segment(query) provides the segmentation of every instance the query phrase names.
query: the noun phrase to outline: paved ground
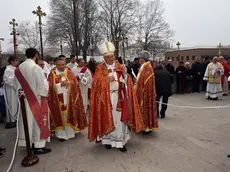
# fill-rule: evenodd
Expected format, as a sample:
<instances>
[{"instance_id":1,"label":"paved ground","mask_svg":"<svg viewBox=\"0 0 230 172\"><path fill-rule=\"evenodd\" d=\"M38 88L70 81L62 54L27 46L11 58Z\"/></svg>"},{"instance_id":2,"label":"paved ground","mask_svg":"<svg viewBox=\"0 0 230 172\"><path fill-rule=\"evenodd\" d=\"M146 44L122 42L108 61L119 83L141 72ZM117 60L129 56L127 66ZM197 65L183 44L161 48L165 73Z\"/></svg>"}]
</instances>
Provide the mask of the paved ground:
<instances>
[{"instance_id":1,"label":"paved ground","mask_svg":"<svg viewBox=\"0 0 230 172\"><path fill-rule=\"evenodd\" d=\"M151 135L147 136L137 135L134 136L134 146L131 140L127 146L128 152L124 154L115 149L111 150L107 150L100 145L88 142L87 137L87 132L80 134L74 139L67 142L61 143L52 137L52 141L48 146L53 149L51 154L40 156L40 163L30 168L25 168L21 167L20 163L25 154L25 149L19 147L12 171L15 172L230 172L230 159L227 158L227 154L230 153L230 118L229 109L185 109L169 107L166 119L159 121L160 125L160 130L155 132ZM171 98L169 103L179 105L191 105L204 106L225 105L230 103L230 97L224 97L220 100L215 102L205 100L202 94L190 94L188 95L175 95ZM0 146L7 147L8 151L5 157L0 160L0 171L4 172L11 161L11 156L15 134L14 130L4 130L2 124L0 127Z\"/></svg>"}]
</instances>

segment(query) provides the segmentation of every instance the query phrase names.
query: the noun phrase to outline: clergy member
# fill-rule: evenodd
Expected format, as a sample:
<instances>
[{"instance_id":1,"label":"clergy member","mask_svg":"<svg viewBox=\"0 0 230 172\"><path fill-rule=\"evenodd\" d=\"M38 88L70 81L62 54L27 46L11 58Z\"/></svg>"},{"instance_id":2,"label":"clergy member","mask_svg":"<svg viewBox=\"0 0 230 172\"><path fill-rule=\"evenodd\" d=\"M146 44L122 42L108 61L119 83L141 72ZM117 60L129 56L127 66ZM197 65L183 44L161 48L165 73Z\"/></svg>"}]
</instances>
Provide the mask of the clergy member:
<instances>
[{"instance_id":1,"label":"clergy member","mask_svg":"<svg viewBox=\"0 0 230 172\"><path fill-rule=\"evenodd\" d=\"M45 148L47 140L49 141L50 132L49 127L48 102L47 104L48 87L48 83L42 70L35 62L39 57L38 51L34 48L30 48L26 50L26 55L27 59L21 64L16 68L15 73L16 78L15 83L16 90L23 90L25 95L25 100L26 112L28 124L29 133L31 144L35 145L34 146L34 154L45 154L51 152L51 149ZM24 132L22 116L20 116L19 121L19 146L26 146L26 142Z\"/></svg>"},{"instance_id":2,"label":"clergy member","mask_svg":"<svg viewBox=\"0 0 230 172\"><path fill-rule=\"evenodd\" d=\"M74 55L70 55L70 64L69 62L66 66L70 68L71 69L79 64L76 63L76 56Z\"/></svg>"},{"instance_id":3,"label":"clergy member","mask_svg":"<svg viewBox=\"0 0 230 172\"><path fill-rule=\"evenodd\" d=\"M228 83L229 71L230 73L229 67L226 61L225 61L223 56L220 56L219 59L219 61L222 65L224 69L224 73L221 77L221 83L223 91L223 96L227 96L229 92L228 87Z\"/></svg>"},{"instance_id":4,"label":"clergy member","mask_svg":"<svg viewBox=\"0 0 230 172\"><path fill-rule=\"evenodd\" d=\"M90 88L91 90L92 80L92 75L90 71L85 65L85 64L84 60L80 58L77 62L78 62L78 66L73 67L72 70L73 74L75 75L79 82L80 87L83 100L85 111L87 114L88 104L88 100L89 94L88 96L89 90Z\"/></svg>"},{"instance_id":5,"label":"clergy member","mask_svg":"<svg viewBox=\"0 0 230 172\"><path fill-rule=\"evenodd\" d=\"M107 149L111 149L112 147L119 148L121 152L126 152L127 150L125 146L130 137L129 134L128 125L134 132L139 132L143 130L143 121L141 117L139 106L136 98L135 93L133 86L132 79L127 73L127 69L122 66L117 60L116 62L114 54L115 48L113 44L109 42L104 42L99 48L100 51L104 58L104 62L100 63L97 67L94 75L91 92L90 105L89 128L89 134L88 136L90 141L101 140L102 144L106 146ZM126 83L127 87L123 84Z\"/></svg>"},{"instance_id":6,"label":"clergy member","mask_svg":"<svg viewBox=\"0 0 230 172\"><path fill-rule=\"evenodd\" d=\"M156 103L156 97L155 82L155 78L154 74L153 69L150 62L148 60L150 56L150 54L148 51L144 51L140 53L140 57L139 62L141 66L138 74L135 86L136 93L138 101L142 115L143 121L144 121L145 131L144 133L147 134L154 130L158 129L158 117Z\"/></svg>"},{"instance_id":7,"label":"clergy member","mask_svg":"<svg viewBox=\"0 0 230 172\"><path fill-rule=\"evenodd\" d=\"M50 72L48 68L46 66L45 61L43 61L43 60L39 58L36 62L38 66L40 66L42 69L46 78L48 78L48 76Z\"/></svg>"},{"instance_id":8,"label":"clergy member","mask_svg":"<svg viewBox=\"0 0 230 172\"><path fill-rule=\"evenodd\" d=\"M214 100L218 100L218 97L222 95L221 78L221 77L224 73L224 70L222 64L218 62L218 57L215 56L213 59L213 62L209 63L209 64L206 69L206 71L204 77L204 81L205 79L208 83L207 82L206 97L209 99Z\"/></svg>"},{"instance_id":9,"label":"clergy member","mask_svg":"<svg viewBox=\"0 0 230 172\"><path fill-rule=\"evenodd\" d=\"M53 125L51 129L55 131L56 137L62 142L69 139L74 138L77 131L82 131L87 127L87 123L82 97L80 89L79 84L76 78L69 68L65 64L65 58L60 57L56 59L56 66L51 72L48 78L49 86L49 92L48 101L51 114L52 120Z\"/></svg>"},{"instance_id":10,"label":"clergy member","mask_svg":"<svg viewBox=\"0 0 230 172\"><path fill-rule=\"evenodd\" d=\"M5 127L6 129L15 128L16 126L16 122L18 114L19 106L18 95L13 84L14 84L15 72L15 70L19 63L19 61L17 57L12 56L8 58L8 61L9 65L7 66L3 76L5 100L6 108L6 121L7 123Z\"/></svg>"}]
</instances>

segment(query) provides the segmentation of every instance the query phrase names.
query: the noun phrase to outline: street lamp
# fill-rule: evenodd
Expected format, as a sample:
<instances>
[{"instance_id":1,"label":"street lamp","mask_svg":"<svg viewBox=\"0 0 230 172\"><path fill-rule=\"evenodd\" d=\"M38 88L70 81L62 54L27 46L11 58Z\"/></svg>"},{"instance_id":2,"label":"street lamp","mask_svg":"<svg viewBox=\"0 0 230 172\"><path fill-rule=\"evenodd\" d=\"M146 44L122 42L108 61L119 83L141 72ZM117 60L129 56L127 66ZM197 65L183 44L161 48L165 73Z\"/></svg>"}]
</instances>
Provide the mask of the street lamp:
<instances>
[{"instance_id":1,"label":"street lamp","mask_svg":"<svg viewBox=\"0 0 230 172\"><path fill-rule=\"evenodd\" d=\"M78 45L78 41L77 37L78 39L77 34L78 34L77 30L78 20L78 16L77 11L79 7L78 6L78 0L73 0L73 6L74 20L74 35L75 49L75 55L77 56L77 60L78 58L79 53L78 55L79 52Z\"/></svg>"},{"instance_id":2,"label":"street lamp","mask_svg":"<svg viewBox=\"0 0 230 172\"><path fill-rule=\"evenodd\" d=\"M32 11L33 14L38 16L39 20L39 24L38 22L39 26L40 36L40 40L41 54L42 60L44 57L43 51L43 47L42 32L42 26L41 17L46 16L46 13L42 11L40 6L38 6L36 10Z\"/></svg>"},{"instance_id":3,"label":"street lamp","mask_svg":"<svg viewBox=\"0 0 230 172\"><path fill-rule=\"evenodd\" d=\"M15 19L11 19L13 20L8 23L11 25L12 25L12 32L10 33L13 37L14 52L14 55L16 58L17 54L17 45L18 47L17 42L16 36L17 36L20 34L16 32L16 26L18 26L18 22L17 24Z\"/></svg>"},{"instance_id":4,"label":"street lamp","mask_svg":"<svg viewBox=\"0 0 230 172\"><path fill-rule=\"evenodd\" d=\"M4 38L0 38L0 67L2 67L2 58L1 54L2 50L1 45L1 41L4 41Z\"/></svg>"}]
</instances>

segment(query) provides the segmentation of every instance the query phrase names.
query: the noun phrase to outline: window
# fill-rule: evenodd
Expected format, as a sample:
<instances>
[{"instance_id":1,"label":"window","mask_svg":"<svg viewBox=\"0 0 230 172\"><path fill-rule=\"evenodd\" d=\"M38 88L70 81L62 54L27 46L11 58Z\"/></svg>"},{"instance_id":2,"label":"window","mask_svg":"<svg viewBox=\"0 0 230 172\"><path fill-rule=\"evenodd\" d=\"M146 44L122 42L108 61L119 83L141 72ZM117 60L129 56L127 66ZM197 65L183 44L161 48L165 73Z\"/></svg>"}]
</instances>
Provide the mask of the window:
<instances>
[{"instance_id":1,"label":"window","mask_svg":"<svg viewBox=\"0 0 230 172\"><path fill-rule=\"evenodd\" d=\"M192 56L192 60L194 61L195 60L195 56Z\"/></svg>"},{"instance_id":2,"label":"window","mask_svg":"<svg viewBox=\"0 0 230 172\"><path fill-rule=\"evenodd\" d=\"M172 61L174 61L174 57L172 57Z\"/></svg>"},{"instance_id":3,"label":"window","mask_svg":"<svg viewBox=\"0 0 230 172\"><path fill-rule=\"evenodd\" d=\"M176 57L176 60L179 61L179 57Z\"/></svg>"},{"instance_id":4,"label":"window","mask_svg":"<svg viewBox=\"0 0 230 172\"><path fill-rule=\"evenodd\" d=\"M181 61L184 61L184 56L181 56Z\"/></svg>"},{"instance_id":5,"label":"window","mask_svg":"<svg viewBox=\"0 0 230 172\"><path fill-rule=\"evenodd\" d=\"M189 56L187 56L186 60L189 61Z\"/></svg>"}]
</instances>

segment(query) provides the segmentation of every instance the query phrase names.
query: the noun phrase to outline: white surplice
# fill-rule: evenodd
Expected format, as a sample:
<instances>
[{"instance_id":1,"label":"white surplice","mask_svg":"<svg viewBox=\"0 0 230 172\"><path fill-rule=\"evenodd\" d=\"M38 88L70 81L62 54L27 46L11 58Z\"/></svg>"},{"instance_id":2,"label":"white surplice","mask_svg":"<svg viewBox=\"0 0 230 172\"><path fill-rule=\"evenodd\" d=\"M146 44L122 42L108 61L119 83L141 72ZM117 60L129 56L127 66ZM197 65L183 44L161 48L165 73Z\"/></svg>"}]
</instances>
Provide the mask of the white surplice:
<instances>
[{"instance_id":1,"label":"white surplice","mask_svg":"<svg viewBox=\"0 0 230 172\"><path fill-rule=\"evenodd\" d=\"M65 65L71 69L76 66L78 66L78 64L76 62L74 63L71 62L67 64L68 65Z\"/></svg>"},{"instance_id":2,"label":"white surplice","mask_svg":"<svg viewBox=\"0 0 230 172\"><path fill-rule=\"evenodd\" d=\"M75 134L79 132L74 130L69 126L64 126L64 129L59 129L55 131L55 134L58 139L61 139L68 140L75 137ZM68 88L62 87L61 88L61 83L57 83L56 86L57 95L58 94L63 94L64 105L67 105L68 99L67 101L68 97L68 92L69 92ZM66 124L67 118L67 114L64 113L60 115L62 115L62 118L63 124ZM56 75L63 75L66 71L66 70L62 72L56 69ZM63 77L62 80L63 81L67 80ZM59 108L58 106L57 108Z\"/></svg>"},{"instance_id":3,"label":"white surplice","mask_svg":"<svg viewBox=\"0 0 230 172\"><path fill-rule=\"evenodd\" d=\"M41 96L46 97L48 96L48 91L49 87L48 82L45 76L43 71L33 60L29 59L28 59L20 65L19 68L22 74L32 90L38 101L41 102ZM30 141L32 145L33 143L35 148L44 148L46 144L46 141L50 141L50 138L44 139L40 139L40 129L30 109L30 107L26 98L25 99L26 114L27 116L28 126L30 137ZM26 142L25 139L23 121L22 116L20 113L19 122L19 146L26 146ZM21 89L21 86L15 76L14 84L15 83L14 85L16 89L17 90Z\"/></svg>"},{"instance_id":4,"label":"white surplice","mask_svg":"<svg viewBox=\"0 0 230 172\"><path fill-rule=\"evenodd\" d=\"M4 72L3 78L4 88L3 86L5 96L6 110L6 122L14 122L17 120L19 104L18 97L15 87L14 86L13 87L14 83L15 74L14 74L16 67L15 67L11 65L7 66Z\"/></svg>"},{"instance_id":5,"label":"white surplice","mask_svg":"<svg viewBox=\"0 0 230 172\"><path fill-rule=\"evenodd\" d=\"M111 147L119 148L123 148L123 147L127 142L130 138L128 128L122 121L121 123L121 112L116 111L118 99L118 91L117 91L119 87L118 83L118 79L122 79L117 77L117 73L113 71L115 67L115 63L112 65L107 65L108 71L110 68L113 72L109 75L115 77L115 81L110 83L110 98L112 106L112 112L115 129L114 131L104 136L101 140L103 145L111 145Z\"/></svg>"},{"instance_id":6,"label":"white surplice","mask_svg":"<svg viewBox=\"0 0 230 172\"><path fill-rule=\"evenodd\" d=\"M222 89L221 82L217 84L218 83L210 83L208 82L207 85L206 93L206 97L215 98L219 98L217 97L222 96ZM206 71L204 76L204 80L207 80L208 81L209 76L209 69L207 66ZM212 74L214 76L217 69L217 64L213 63ZM222 65L221 64L220 75L221 77L224 73L224 69Z\"/></svg>"},{"instance_id":7,"label":"white surplice","mask_svg":"<svg viewBox=\"0 0 230 172\"><path fill-rule=\"evenodd\" d=\"M88 68L85 72L86 73L81 73L81 71L83 67L80 67L76 66L72 68L72 71L75 76L80 78L79 85L80 87L83 100L84 108L85 108L85 112L87 112L88 107L89 103L88 98L88 89L91 88L92 84L92 76L90 71L89 70Z\"/></svg>"}]
</instances>

